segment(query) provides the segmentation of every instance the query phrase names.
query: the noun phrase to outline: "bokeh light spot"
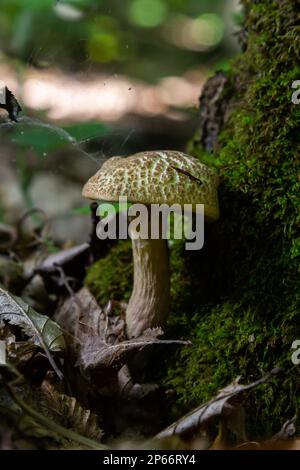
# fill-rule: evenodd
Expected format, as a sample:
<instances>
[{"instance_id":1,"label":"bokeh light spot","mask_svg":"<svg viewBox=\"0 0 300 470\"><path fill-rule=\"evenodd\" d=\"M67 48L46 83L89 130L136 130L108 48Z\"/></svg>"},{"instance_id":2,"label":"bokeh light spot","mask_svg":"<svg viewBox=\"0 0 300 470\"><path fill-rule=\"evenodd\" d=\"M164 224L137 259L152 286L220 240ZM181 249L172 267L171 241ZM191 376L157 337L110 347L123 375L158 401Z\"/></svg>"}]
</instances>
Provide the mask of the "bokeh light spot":
<instances>
[{"instance_id":1,"label":"bokeh light spot","mask_svg":"<svg viewBox=\"0 0 300 470\"><path fill-rule=\"evenodd\" d=\"M200 16L193 22L191 30L191 37L194 39L195 43L198 43L203 46L210 47L217 45L221 40L223 36L224 32L224 24L222 20L218 15L211 13L207 13Z\"/></svg>"},{"instance_id":2,"label":"bokeh light spot","mask_svg":"<svg viewBox=\"0 0 300 470\"><path fill-rule=\"evenodd\" d=\"M130 20L137 25L143 27L155 27L160 25L166 19L168 11L167 6L164 1L160 0L133 0L129 5L129 12L128 10Z\"/></svg>"},{"instance_id":3,"label":"bokeh light spot","mask_svg":"<svg viewBox=\"0 0 300 470\"><path fill-rule=\"evenodd\" d=\"M89 57L93 60L97 62L107 63L118 59L120 53L119 42L118 37L117 37L105 32L101 33L96 34L91 38L88 46L89 52Z\"/></svg>"}]
</instances>

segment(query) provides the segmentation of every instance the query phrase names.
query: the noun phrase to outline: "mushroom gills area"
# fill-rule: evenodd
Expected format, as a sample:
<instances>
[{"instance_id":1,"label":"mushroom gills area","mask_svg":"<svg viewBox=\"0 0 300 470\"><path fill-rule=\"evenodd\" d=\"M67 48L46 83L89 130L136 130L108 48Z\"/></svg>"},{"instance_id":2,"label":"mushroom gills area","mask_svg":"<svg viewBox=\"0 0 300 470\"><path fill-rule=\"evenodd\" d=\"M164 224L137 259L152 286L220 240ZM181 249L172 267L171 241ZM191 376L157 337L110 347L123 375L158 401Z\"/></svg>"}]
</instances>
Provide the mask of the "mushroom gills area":
<instances>
[{"instance_id":1,"label":"mushroom gills area","mask_svg":"<svg viewBox=\"0 0 300 470\"><path fill-rule=\"evenodd\" d=\"M155 240L136 238L132 238L133 257L134 269L134 285L131 297L127 308L126 315L127 334L130 338L139 336L148 328L160 326L164 326L169 312L170 302L170 286L169 257L167 241L162 239Z\"/></svg>"}]
</instances>

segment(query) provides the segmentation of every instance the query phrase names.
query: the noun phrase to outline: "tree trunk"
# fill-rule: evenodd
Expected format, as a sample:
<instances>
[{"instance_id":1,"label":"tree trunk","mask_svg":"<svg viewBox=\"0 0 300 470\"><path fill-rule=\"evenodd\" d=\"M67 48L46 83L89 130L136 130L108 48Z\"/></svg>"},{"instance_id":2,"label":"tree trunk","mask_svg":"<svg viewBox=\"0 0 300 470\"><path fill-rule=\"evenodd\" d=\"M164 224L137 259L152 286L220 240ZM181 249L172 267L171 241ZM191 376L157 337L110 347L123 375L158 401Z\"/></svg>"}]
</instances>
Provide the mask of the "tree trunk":
<instances>
[{"instance_id":1,"label":"tree trunk","mask_svg":"<svg viewBox=\"0 0 300 470\"><path fill-rule=\"evenodd\" d=\"M240 35L243 39L243 51L231 65L229 72L219 72L207 82L200 100L200 130L190 146L190 152L204 161L218 167L223 181L219 192L221 216L206 239L202 257L209 267L200 283L212 294L207 303L198 303L198 324L191 327L196 333L193 354L174 372L172 384L177 386L184 400L192 405L236 376L255 377L281 364L289 375L277 380L275 388L261 393L255 402L256 412L266 426L277 429L288 414L293 417L293 404L288 398L290 389L299 391L299 370L289 373L293 366L291 359L291 347L294 340L300 338L296 328L300 310L299 260L300 250L299 225L300 213L299 186L300 106L292 103L293 82L300 79L299 1L295 0L242 0L245 11L244 25ZM208 334L211 347L207 345Z\"/></svg>"}]
</instances>

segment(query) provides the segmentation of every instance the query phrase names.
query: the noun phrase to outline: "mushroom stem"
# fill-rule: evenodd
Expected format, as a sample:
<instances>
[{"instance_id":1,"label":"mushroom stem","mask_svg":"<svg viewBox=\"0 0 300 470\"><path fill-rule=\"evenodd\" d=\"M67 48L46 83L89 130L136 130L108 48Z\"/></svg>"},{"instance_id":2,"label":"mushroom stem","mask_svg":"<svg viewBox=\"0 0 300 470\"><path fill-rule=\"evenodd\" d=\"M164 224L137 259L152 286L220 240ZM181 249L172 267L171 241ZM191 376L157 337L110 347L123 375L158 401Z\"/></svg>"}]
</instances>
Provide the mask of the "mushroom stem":
<instances>
[{"instance_id":1,"label":"mushroom stem","mask_svg":"<svg viewBox=\"0 0 300 470\"><path fill-rule=\"evenodd\" d=\"M142 334L148 328L160 326L164 326L169 310L170 299L169 260L167 241L162 239L155 240L136 238L132 238L133 257L134 267L134 283L133 290L126 312L126 318L127 334L129 338L136 337Z\"/></svg>"}]
</instances>

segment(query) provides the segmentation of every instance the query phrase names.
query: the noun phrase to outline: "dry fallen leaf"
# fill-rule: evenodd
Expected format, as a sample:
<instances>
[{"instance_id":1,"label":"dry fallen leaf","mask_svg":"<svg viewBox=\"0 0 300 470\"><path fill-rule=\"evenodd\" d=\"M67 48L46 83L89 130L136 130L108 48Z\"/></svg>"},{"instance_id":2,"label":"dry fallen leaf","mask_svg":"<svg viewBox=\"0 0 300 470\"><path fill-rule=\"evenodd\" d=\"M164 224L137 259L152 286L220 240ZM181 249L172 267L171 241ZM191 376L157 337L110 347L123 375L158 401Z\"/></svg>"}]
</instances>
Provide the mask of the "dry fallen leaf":
<instances>
[{"instance_id":1,"label":"dry fallen leaf","mask_svg":"<svg viewBox=\"0 0 300 470\"><path fill-rule=\"evenodd\" d=\"M63 267L75 259L82 256L87 255L90 248L90 246L87 242L82 244L74 247L59 251L58 253L51 254L44 259L36 268L36 271L40 273L52 273L57 271L57 267Z\"/></svg>"},{"instance_id":2,"label":"dry fallen leaf","mask_svg":"<svg viewBox=\"0 0 300 470\"><path fill-rule=\"evenodd\" d=\"M252 389L263 383L267 382L271 377L280 372L280 369L274 369L259 380L247 385L239 384L240 376L232 383L223 389L211 400L195 409L159 433L156 437L159 438L164 438L175 435L181 436L191 432L195 432L206 426L206 424L214 418L224 417L228 422L228 418L233 414L235 422L237 417L236 410L240 411L239 407L233 402L239 395ZM235 423L235 428L243 428L243 422L239 423Z\"/></svg>"},{"instance_id":3,"label":"dry fallen leaf","mask_svg":"<svg viewBox=\"0 0 300 470\"><path fill-rule=\"evenodd\" d=\"M20 298L12 295L0 286L0 320L6 320L11 324L19 326L34 344L41 347L44 351L51 365L59 377L61 378L62 374L58 368L52 356L51 352L59 352L65 350L65 343L63 333L60 327L48 317L37 312L27 304Z\"/></svg>"},{"instance_id":4,"label":"dry fallen leaf","mask_svg":"<svg viewBox=\"0 0 300 470\"><path fill-rule=\"evenodd\" d=\"M136 354L141 352L150 347L156 346L183 345L189 345L189 341L171 340L160 340L156 338L162 334L161 329L148 329L142 336L115 344L108 344L98 337L92 337L88 338L80 352L77 364L86 371L97 370L97 374L101 373L105 374L107 370L112 370L118 371L133 358Z\"/></svg>"},{"instance_id":5,"label":"dry fallen leaf","mask_svg":"<svg viewBox=\"0 0 300 470\"><path fill-rule=\"evenodd\" d=\"M47 406L51 411L52 416L58 418L58 421L64 426L73 430L77 433L100 442L103 435L103 433L99 426L98 420L98 416L92 413L90 410L83 408L76 398L58 392L55 388L49 381L45 380L41 387L42 396Z\"/></svg>"},{"instance_id":6,"label":"dry fallen leaf","mask_svg":"<svg viewBox=\"0 0 300 470\"><path fill-rule=\"evenodd\" d=\"M85 377L92 383L97 383L97 389L101 388L101 392L110 394L114 393L123 396L140 399L157 389L155 384L138 384L133 381L127 364L135 355L151 347L164 347L172 345L187 345L191 343L184 341L168 341L156 339L164 333L160 328L150 329L144 332L142 337L131 340L126 340L125 324L124 315L114 315L115 302L110 302L103 310L98 304L94 297L86 287L81 290L66 300L59 308L54 317L66 334L67 343L71 351L72 356L76 359L76 363L81 369ZM118 304L118 307L122 309L122 305Z\"/></svg>"},{"instance_id":7,"label":"dry fallen leaf","mask_svg":"<svg viewBox=\"0 0 300 470\"><path fill-rule=\"evenodd\" d=\"M68 335L67 341L73 352L77 352L86 342L88 338L95 337L99 338L107 343L113 344L117 341L121 341L125 340L125 324L124 319L111 313L110 309L102 309L97 302L95 298L85 286L75 294L67 299L58 309L54 316L56 321Z\"/></svg>"}]
</instances>

